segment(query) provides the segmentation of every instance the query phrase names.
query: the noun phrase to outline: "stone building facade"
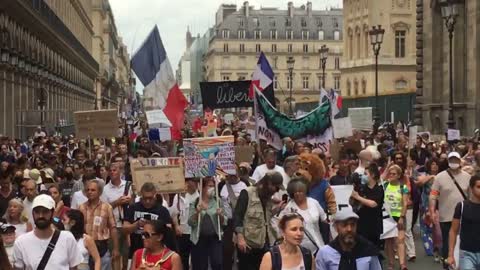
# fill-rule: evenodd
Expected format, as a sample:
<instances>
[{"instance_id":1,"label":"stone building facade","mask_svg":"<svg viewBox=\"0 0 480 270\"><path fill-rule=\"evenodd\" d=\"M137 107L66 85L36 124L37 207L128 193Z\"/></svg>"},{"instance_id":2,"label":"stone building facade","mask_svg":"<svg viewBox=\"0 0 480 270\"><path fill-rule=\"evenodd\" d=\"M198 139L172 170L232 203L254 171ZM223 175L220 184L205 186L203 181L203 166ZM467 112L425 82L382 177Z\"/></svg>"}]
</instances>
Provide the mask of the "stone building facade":
<instances>
[{"instance_id":1,"label":"stone building facade","mask_svg":"<svg viewBox=\"0 0 480 270\"><path fill-rule=\"evenodd\" d=\"M378 59L379 116L382 121L402 120L406 121L410 119L414 101L416 74L416 50L415 46L416 30L416 17L415 0L397 0L379 1L357 0L343 0L344 34L344 51L341 71L342 77L342 93L346 107L375 107L375 57L370 40L369 32L373 26L381 25L385 32Z\"/></svg>"},{"instance_id":2,"label":"stone building facade","mask_svg":"<svg viewBox=\"0 0 480 270\"><path fill-rule=\"evenodd\" d=\"M115 108L121 102L119 96L124 96L129 99L133 98L134 92L132 85L132 76L130 68L130 57L126 46L118 33L113 13L108 0L90 0L92 3L92 18L94 34L92 44L93 48L92 53L94 57L99 64L99 72L95 82L96 102L96 108L103 109L108 109Z\"/></svg>"},{"instance_id":3,"label":"stone building facade","mask_svg":"<svg viewBox=\"0 0 480 270\"><path fill-rule=\"evenodd\" d=\"M275 8L265 8L255 9L246 2L238 10L236 5L221 5L216 14L216 21L206 54L204 58L205 80L210 81L249 80L256 67L260 51L264 52L275 74L274 85L277 108L288 110L290 85L289 74L286 61L291 55L296 60L293 72L293 104L310 103L318 103L320 90L322 83L322 71L320 67L320 57L319 50L322 45L326 45L329 49L329 54L327 59L325 85L327 89L333 88L337 89L341 88L340 63L342 52L343 22L341 9L323 10L314 10L311 1L300 7L296 7L290 1L286 10Z\"/></svg>"},{"instance_id":4,"label":"stone building facade","mask_svg":"<svg viewBox=\"0 0 480 270\"><path fill-rule=\"evenodd\" d=\"M448 32L441 14L440 0L416 0L417 24L420 28L417 37L417 60L418 64L417 81L417 103L415 107L415 121L425 129L435 134L444 134L447 127L449 99L449 45ZM454 115L455 127L461 131L461 135L472 136L475 128L480 127L480 91L480 78L479 74L480 54L480 1L467 0L460 6L460 10L455 27L453 42L453 86Z\"/></svg>"},{"instance_id":5,"label":"stone building facade","mask_svg":"<svg viewBox=\"0 0 480 270\"><path fill-rule=\"evenodd\" d=\"M0 98L1 102L0 111L0 134L16 137L25 137L33 134L34 128L38 125L43 125L51 133L54 129L71 127L73 119L73 111L80 110L93 109L95 94L93 90L94 81L98 72L98 64L91 55L93 34L91 16L91 6L89 0L74 0L70 1L48 0L39 0L33 1L20 0L16 1L0 1Z\"/></svg>"}]
</instances>

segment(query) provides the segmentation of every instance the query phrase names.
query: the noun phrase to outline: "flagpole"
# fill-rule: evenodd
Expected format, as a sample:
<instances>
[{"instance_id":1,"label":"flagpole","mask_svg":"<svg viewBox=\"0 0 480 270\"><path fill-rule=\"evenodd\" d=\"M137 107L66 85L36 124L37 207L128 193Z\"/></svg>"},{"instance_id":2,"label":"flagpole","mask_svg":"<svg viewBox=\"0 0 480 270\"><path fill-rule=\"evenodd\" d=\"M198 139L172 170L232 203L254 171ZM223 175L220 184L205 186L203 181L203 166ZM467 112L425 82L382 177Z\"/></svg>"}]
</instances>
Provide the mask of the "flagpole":
<instances>
[{"instance_id":1,"label":"flagpole","mask_svg":"<svg viewBox=\"0 0 480 270\"><path fill-rule=\"evenodd\" d=\"M259 144L258 127L258 122L257 101L257 97L256 88L257 87L253 86L254 96L254 109L255 127L255 137L257 144L258 146Z\"/></svg>"}]
</instances>

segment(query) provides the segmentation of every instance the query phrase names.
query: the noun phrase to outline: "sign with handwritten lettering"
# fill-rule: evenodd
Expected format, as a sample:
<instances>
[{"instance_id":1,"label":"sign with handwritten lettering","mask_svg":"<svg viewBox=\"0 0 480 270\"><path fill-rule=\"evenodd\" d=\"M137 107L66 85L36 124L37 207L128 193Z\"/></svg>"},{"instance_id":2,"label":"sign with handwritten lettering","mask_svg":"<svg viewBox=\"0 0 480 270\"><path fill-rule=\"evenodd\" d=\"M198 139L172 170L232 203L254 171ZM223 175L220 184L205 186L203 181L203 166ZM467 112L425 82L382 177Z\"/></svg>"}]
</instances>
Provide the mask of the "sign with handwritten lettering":
<instances>
[{"instance_id":1,"label":"sign with handwritten lettering","mask_svg":"<svg viewBox=\"0 0 480 270\"><path fill-rule=\"evenodd\" d=\"M75 136L80 139L93 138L109 138L117 136L118 128L118 113L116 109L111 110L104 110L82 111L78 111L74 113L75 132L76 132Z\"/></svg>"},{"instance_id":2,"label":"sign with handwritten lettering","mask_svg":"<svg viewBox=\"0 0 480 270\"><path fill-rule=\"evenodd\" d=\"M180 158L154 158L150 159L134 159L130 161L130 164L132 172L133 181L137 190L140 190L144 183L150 182L154 184L158 192L165 193L174 193L183 192L185 188L185 181L183 164L183 160Z\"/></svg>"},{"instance_id":3,"label":"sign with handwritten lettering","mask_svg":"<svg viewBox=\"0 0 480 270\"><path fill-rule=\"evenodd\" d=\"M235 159L234 136L220 136L218 137L184 139L185 167L185 177L202 177L220 175L236 175Z\"/></svg>"},{"instance_id":4,"label":"sign with handwritten lettering","mask_svg":"<svg viewBox=\"0 0 480 270\"><path fill-rule=\"evenodd\" d=\"M253 107L253 96L251 99L248 95L251 81L225 81L221 82L202 82L200 83L203 106L203 108L215 109L222 108ZM273 106L275 106L275 101L273 88L272 84L262 92Z\"/></svg>"}]
</instances>

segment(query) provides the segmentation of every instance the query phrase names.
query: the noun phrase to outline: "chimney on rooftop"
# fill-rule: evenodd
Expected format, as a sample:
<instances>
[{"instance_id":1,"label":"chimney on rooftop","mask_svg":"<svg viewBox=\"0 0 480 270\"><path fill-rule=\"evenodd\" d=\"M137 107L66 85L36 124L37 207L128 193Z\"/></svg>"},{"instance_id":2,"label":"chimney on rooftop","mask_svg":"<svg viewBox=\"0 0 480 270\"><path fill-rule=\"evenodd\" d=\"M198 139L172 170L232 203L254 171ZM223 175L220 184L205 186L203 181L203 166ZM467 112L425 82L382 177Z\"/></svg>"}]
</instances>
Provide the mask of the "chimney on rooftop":
<instances>
[{"instance_id":1,"label":"chimney on rooftop","mask_svg":"<svg viewBox=\"0 0 480 270\"><path fill-rule=\"evenodd\" d=\"M246 1L243 3L244 9L244 13L245 17L249 17L249 3L250 2Z\"/></svg>"},{"instance_id":2,"label":"chimney on rooftop","mask_svg":"<svg viewBox=\"0 0 480 270\"><path fill-rule=\"evenodd\" d=\"M312 16L312 2L308 1L307 4L307 14L308 16Z\"/></svg>"},{"instance_id":3,"label":"chimney on rooftop","mask_svg":"<svg viewBox=\"0 0 480 270\"><path fill-rule=\"evenodd\" d=\"M294 11L293 2L289 1L291 2L288 2L288 15L291 17L293 17Z\"/></svg>"}]
</instances>

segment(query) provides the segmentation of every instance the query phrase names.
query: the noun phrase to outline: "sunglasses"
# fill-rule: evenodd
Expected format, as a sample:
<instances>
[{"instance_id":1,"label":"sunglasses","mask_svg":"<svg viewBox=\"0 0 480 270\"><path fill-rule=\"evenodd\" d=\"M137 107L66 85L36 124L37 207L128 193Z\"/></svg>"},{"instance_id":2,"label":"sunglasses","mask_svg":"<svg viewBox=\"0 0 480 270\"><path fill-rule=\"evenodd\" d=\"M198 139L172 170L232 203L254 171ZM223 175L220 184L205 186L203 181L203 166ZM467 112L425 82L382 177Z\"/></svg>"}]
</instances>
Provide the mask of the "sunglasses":
<instances>
[{"instance_id":1,"label":"sunglasses","mask_svg":"<svg viewBox=\"0 0 480 270\"><path fill-rule=\"evenodd\" d=\"M145 239L150 239L153 235L157 235L157 233L151 233L151 234L147 232L143 232L142 234L142 238Z\"/></svg>"}]
</instances>

